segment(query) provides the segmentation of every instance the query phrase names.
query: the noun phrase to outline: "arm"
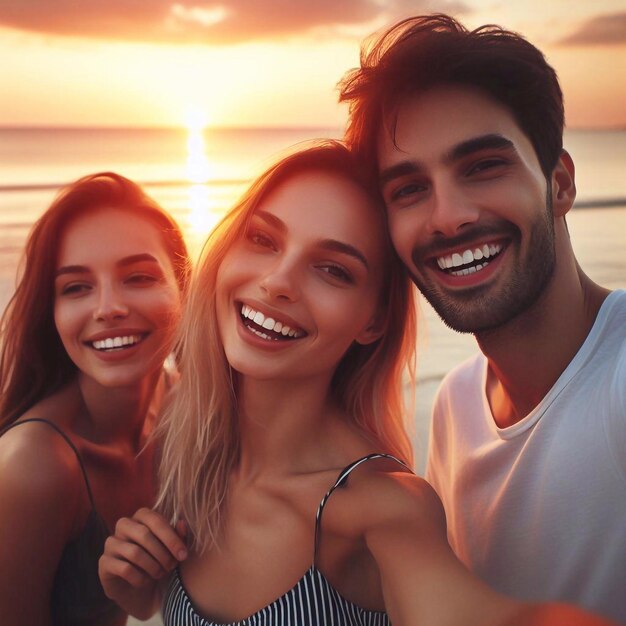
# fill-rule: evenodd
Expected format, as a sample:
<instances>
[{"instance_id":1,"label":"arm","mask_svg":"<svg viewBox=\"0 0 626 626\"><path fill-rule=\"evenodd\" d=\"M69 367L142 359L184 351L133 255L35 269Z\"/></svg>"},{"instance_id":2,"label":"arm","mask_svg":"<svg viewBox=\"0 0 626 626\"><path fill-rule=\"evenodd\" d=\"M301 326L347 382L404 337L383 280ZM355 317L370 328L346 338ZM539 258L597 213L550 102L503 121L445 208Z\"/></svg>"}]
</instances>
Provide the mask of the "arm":
<instances>
[{"instance_id":1,"label":"arm","mask_svg":"<svg viewBox=\"0 0 626 626\"><path fill-rule=\"evenodd\" d=\"M4 579L0 587L0 613L3 622L15 626L47 626L51 625L50 604L54 579L64 548L74 532L80 503L80 490L84 488L80 471L73 453L59 437L36 426L24 425L5 434L0 440L0 570Z\"/></svg>"},{"instance_id":2,"label":"arm","mask_svg":"<svg viewBox=\"0 0 626 626\"><path fill-rule=\"evenodd\" d=\"M370 521L365 531L365 540L379 568L387 613L394 626L411 626L421 624L437 626L555 626L565 623L575 626L594 626L609 623L577 609L560 605L544 605L530 606L498 594L469 573L454 555L447 542L445 518L441 504L435 493L427 483L413 475L396 474L376 477L376 484L369 484L380 491L374 498L382 497L387 506L375 513L376 519L372 519L372 492L368 495Z\"/></svg>"},{"instance_id":3,"label":"arm","mask_svg":"<svg viewBox=\"0 0 626 626\"><path fill-rule=\"evenodd\" d=\"M179 522L174 529L158 512L142 508L131 518L121 518L116 525L115 533L106 540L104 553L99 562L99 575L106 595L117 603L126 612L142 620L148 619L159 609L163 591L162 580L188 555L184 544L185 526L183 522Z\"/></svg>"}]
</instances>

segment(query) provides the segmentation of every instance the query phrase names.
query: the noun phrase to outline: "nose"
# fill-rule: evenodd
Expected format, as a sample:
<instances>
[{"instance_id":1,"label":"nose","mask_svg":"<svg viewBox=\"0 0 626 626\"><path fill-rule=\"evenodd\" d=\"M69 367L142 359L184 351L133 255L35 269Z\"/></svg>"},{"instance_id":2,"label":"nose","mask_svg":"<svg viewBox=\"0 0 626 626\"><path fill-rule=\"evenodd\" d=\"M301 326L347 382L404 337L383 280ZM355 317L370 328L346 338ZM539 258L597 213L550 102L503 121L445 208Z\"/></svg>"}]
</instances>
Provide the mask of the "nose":
<instances>
[{"instance_id":1,"label":"nose","mask_svg":"<svg viewBox=\"0 0 626 626\"><path fill-rule=\"evenodd\" d=\"M428 224L431 235L450 237L457 235L464 227L477 222L479 215L479 208L462 191L457 189L452 184L446 184L434 190L430 199L431 205Z\"/></svg>"},{"instance_id":2,"label":"nose","mask_svg":"<svg viewBox=\"0 0 626 626\"><path fill-rule=\"evenodd\" d=\"M94 319L98 321L103 321L121 319L128 316L129 309L118 289L113 285L103 285L99 287L97 303L93 313Z\"/></svg>"},{"instance_id":3,"label":"nose","mask_svg":"<svg viewBox=\"0 0 626 626\"><path fill-rule=\"evenodd\" d=\"M284 257L278 260L262 274L259 284L260 288L270 300L280 300L290 302L294 302L298 300L300 296L300 278L297 263Z\"/></svg>"}]
</instances>

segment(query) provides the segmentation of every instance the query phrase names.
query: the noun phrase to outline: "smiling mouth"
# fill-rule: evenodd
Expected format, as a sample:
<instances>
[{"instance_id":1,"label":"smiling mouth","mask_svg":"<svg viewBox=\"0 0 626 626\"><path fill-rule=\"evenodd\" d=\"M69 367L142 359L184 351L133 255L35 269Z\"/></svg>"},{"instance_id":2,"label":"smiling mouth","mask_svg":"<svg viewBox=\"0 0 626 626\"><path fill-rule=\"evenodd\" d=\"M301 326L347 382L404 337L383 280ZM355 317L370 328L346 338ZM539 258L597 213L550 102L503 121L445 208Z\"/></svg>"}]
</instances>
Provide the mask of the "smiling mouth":
<instances>
[{"instance_id":1,"label":"smiling mouth","mask_svg":"<svg viewBox=\"0 0 626 626\"><path fill-rule=\"evenodd\" d=\"M497 243L487 243L466 249L462 252L456 252L452 254L439 256L434 259L440 270L449 275L456 276L464 276L478 272L487 267L493 260L499 256L506 246L502 241Z\"/></svg>"},{"instance_id":2,"label":"smiling mouth","mask_svg":"<svg viewBox=\"0 0 626 626\"><path fill-rule=\"evenodd\" d=\"M298 339L308 335L303 329L290 326L283 322L267 316L245 304L241 304L240 316L244 326L254 334L263 339L270 341L286 341Z\"/></svg>"},{"instance_id":3,"label":"smiling mouth","mask_svg":"<svg viewBox=\"0 0 626 626\"><path fill-rule=\"evenodd\" d=\"M121 351L132 347L143 341L147 334L135 334L131 335L111 337L105 339L88 342L85 343L100 352L108 352Z\"/></svg>"}]
</instances>

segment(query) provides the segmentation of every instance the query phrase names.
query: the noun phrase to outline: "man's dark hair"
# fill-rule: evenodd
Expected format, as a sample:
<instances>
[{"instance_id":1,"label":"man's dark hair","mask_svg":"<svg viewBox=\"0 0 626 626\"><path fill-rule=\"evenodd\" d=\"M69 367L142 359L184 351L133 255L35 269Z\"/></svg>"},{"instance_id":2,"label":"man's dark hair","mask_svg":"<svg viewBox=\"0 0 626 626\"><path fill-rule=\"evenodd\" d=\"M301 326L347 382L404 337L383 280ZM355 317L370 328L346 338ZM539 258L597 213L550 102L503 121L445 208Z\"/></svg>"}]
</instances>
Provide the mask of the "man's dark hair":
<instances>
[{"instance_id":1,"label":"man's dark hair","mask_svg":"<svg viewBox=\"0 0 626 626\"><path fill-rule=\"evenodd\" d=\"M494 25L486 25L471 31L447 15L435 14L410 18L397 24L361 49L361 68L350 70L340 82L340 101L349 103L351 110L345 139L369 168L375 168L378 137L383 124L390 124L392 130L395 111L403 99L436 86L451 84L477 88L507 108L532 143L545 176L549 178L561 154L564 119L563 99L556 73L539 50L519 35Z\"/></svg>"}]
</instances>

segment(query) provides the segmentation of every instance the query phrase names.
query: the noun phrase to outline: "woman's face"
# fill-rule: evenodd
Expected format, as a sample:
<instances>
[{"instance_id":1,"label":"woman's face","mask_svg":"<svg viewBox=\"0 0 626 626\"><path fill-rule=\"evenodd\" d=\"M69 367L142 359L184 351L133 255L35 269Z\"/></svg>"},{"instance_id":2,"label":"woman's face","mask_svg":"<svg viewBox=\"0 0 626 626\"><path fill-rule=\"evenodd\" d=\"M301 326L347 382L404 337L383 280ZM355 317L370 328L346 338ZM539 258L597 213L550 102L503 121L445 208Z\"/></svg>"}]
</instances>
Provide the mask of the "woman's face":
<instances>
[{"instance_id":1,"label":"woman's face","mask_svg":"<svg viewBox=\"0 0 626 626\"><path fill-rule=\"evenodd\" d=\"M260 379L315 377L330 378L342 357L354 341L368 343L378 338L377 316L386 252L385 225L366 193L354 183L341 175L313 171L294 175L271 192L255 211L246 234L227 253L218 271L216 293L218 324L227 359L232 367L241 374Z\"/></svg>"},{"instance_id":2,"label":"woman's face","mask_svg":"<svg viewBox=\"0 0 626 626\"><path fill-rule=\"evenodd\" d=\"M173 334L181 313L181 299L172 264L157 227L146 219L118 208L105 209L73 219L62 234L56 268L54 312L56 328L67 353L80 372L105 387L133 386L160 369L171 348Z\"/></svg>"}]
</instances>

